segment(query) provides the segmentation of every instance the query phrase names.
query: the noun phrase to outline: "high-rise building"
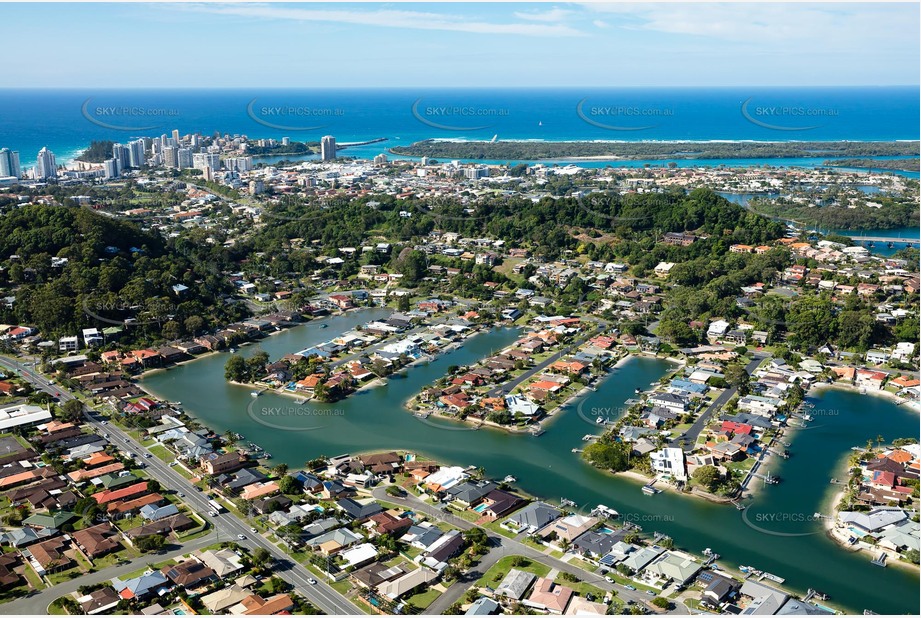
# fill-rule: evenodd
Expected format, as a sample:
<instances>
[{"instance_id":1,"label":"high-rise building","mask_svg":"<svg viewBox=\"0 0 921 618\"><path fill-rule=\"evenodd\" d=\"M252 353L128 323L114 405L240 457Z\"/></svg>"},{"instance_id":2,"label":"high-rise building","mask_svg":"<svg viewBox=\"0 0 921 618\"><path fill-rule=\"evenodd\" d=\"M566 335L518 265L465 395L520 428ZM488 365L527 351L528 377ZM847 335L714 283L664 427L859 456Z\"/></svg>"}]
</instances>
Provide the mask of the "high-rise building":
<instances>
[{"instance_id":1,"label":"high-rise building","mask_svg":"<svg viewBox=\"0 0 921 618\"><path fill-rule=\"evenodd\" d=\"M141 168L146 164L145 153L145 139L140 139L129 142L129 153L130 167L135 168Z\"/></svg>"},{"instance_id":2,"label":"high-rise building","mask_svg":"<svg viewBox=\"0 0 921 618\"><path fill-rule=\"evenodd\" d=\"M104 161L103 165L104 169L104 177L107 179L111 179L119 177L118 164L116 158L112 158Z\"/></svg>"},{"instance_id":3,"label":"high-rise building","mask_svg":"<svg viewBox=\"0 0 921 618\"><path fill-rule=\"evenodd\" d=\"M191 148L178 148L178 165L179 169L185 169L193 167L193 154Z\"/></svg>"},{"instance_id":4,"label":"high-rise building","mask_svg":"<svg viewBox=\"0 0 921 618\"><path fill-rule=\"evenodd\" d=\"M57 177L56 159L53 153L44 146L38 153L35 171L35 179L39 180L52 179Z\"/></svg>"},{"instance_id":5,"label":"high-rise building","mask_svg":"<svg viewBox=\"0 0 921 618\"><path fill-rule=\"evenodd\" d=\"M282 140L282 146L288 146L290 143L290 138L288 137L283 137Z\"/></svg>"},{"instance_id":6,"label":"high-rise building","mask_svg":"<svg viewBox=\"0 0 921 618\"><path fill-rule=\"evenodd\" d=\"M216 153L193 153L193 167L203 171L207 168L217 172L221 167L220 155Z\"/></svg>"},{"instance_id":7,"label":"high-rise building","mask_svg":"<svg viewBox=\"0 0 921 618\"><path fill-rule=\"evenodd\" d=\"M253 170L253 158L249 155L244 157L239 157L224 159L223 164L225 169L240 172L247 172Z\"/></svg>"},{"instance_id":8,"label":"high-rise building","mask_svg":"<svg viewBox=\"0 0 921 618\"><path fill-rule=\"evenodd\" d=\"M387 163L388 159L386 154L381 153L377 155L373 158L373 163L376 165L383 165Z\"/></svg>"},{"instance_id":9,"label":"high-rise building","mask_svg":"<svg viewBox=\"0 0 921 618\"><path fill-rule=\"evenodd\" d=\"M129 147L119 143L115 143L113 146L112 158L116 160L118 175L122 174L131 167L130 160L130 149Z\"/></svg>"},{"instance_id":10,"label":"high-rise building","mask_svg":"<svg viewBox=\"0 0 921 618\"><path fill-rule=\"evenodd\" d=\"M163 149L163 159L165 167L179 168L179 160L178 153L179 149L175 146L168 146Z\"/></svg>"},{"instance_id":11,"label":"high-rise building","mask_svg":"<svg viewBox=\"0 0 921 618\"><path fill-rule=\"evenodd\" d=\"M336 157L336 141L334 136L323 136L321 139L321 161L333 161Z\"/></svg>"},{"instance_id":12,"label":"high-rise building","mask_svg":"<svg viewBox=\"0 0 921 618\"><path fill-rule=\"evenodd\" d=\"M180 133L178 129L174 129L172 132L172 136L173 144L174 145L178 147L181 143L180 137Z\"/></svg>"},{"instance_id":13,"label":"high-rise building","mask_svg":"<svg viewBox=\"0 0 921 618\"><path fill-rule=\"evenodd\" d=\"M10 177L21 178L21 171L18 151L12 151L7 148L2 148L0 151L0 177Z\"/></svg>"}]
</instances>

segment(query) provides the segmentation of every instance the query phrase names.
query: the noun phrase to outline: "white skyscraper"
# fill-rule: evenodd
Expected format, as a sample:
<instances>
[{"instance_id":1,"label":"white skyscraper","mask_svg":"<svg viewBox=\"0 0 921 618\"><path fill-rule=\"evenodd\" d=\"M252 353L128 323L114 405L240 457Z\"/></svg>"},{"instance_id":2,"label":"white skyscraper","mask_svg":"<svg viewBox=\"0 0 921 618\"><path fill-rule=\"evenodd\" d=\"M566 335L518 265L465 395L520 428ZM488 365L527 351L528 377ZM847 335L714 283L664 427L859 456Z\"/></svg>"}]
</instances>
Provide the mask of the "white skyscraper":
<instances>
[{"instance_id":1,"label":"white skyscraper","mask_svg":"<svg viewBox=\"0 0 921 618\"><path fill-rule=\"evenodd\" d=\"M145 143L144 139L138 139L128 143L129 151L129 157L130 167L135 168L141 168L146 164L145 153Z\"/></svg>"},{"instance_id":2,"label":"white skyscraper","mask_svg":"<svg viewBox=\"0 0 921 618\"><path fill-rule=\"evenodd\" d=\"M185 169L193 167L193 154L191 148L178 148L178 165L179 169Z\"/></svg>"},{"instance_id":3,"label":"white skyscraper","mask_svg":"<svg viewBox=\"0 0 921 618\"><path fill-rule=\"evenodd\" d=\"M336 157L336 141L334 136L325 136L321 138L321 161L333 161Z\"/></svg>"},{"instance_id":4,"label":"white skyscraper","mask_svg":"<svg viewBox=\"0 0 921 618\"><path fill-rule=\"evenodd\" d=\"M178 153L179 149L175 146L167 146L163 151L163 159L165 167L179 168L179 162Z\"/></svg>"},{"instance_id":5,"label":"white skyscraper","mask_svg":"<svg viewBox=\"0 0 921 618\"><path fill-rule=\"evenodd\" d=\"M18 151L12 151L7 148L2 148L0 151L0 177L10 177L21 178L21 171Z\"/></svg>"},{"instance_id":6,"label":"white skyscraper","mask_svg":"<svg viewBox=\"0 0 921 618\"><path fill-rule=\"evenodd\" d=\"M116 161L118 174L122 174L131 167L130 162L130 151L129 147L119 143L115 143L113 146L113 157Z\"/></svg>"},{"instance_id":7,"label":"white skyscraper","mask_svg":"<svg viewBox=\"0 0 921 618\"><path fill-rule=\"evenodd\" d=\"M35 171L35 178L38 180L53 179L57 177L56 161L53 152L44 147L38 153Z\"/></svg>"},{"instance_id":8,"label":"white skyscraper","mask_svg":"<svg viewBox=\"0 0 921 618\"><path fill-rule=\"evenodd\" d=\"M180 137L180 133L178 129L174 129L172 132L173 145L178 146L176 147L180 146L181 142Z\"/></svg>"},{"instance_id":9,"label":"white skyscraper","mask_svg":"<svg viewBox=\"0 0 921 618\"><path fill-rule=\"evenodd\" d=\"M216 171L220 170L221 166L220 155L216 153L193 153L193 168L205 171L206 168Z\"/></svg>"},{"instance_id":10,"label":"white skyscraper","mask_svg":"<svg viewBox=\"0 0 921 618\"><path fill-rule=\"evenodd\" d=\"M117 178L119 174L117 161L115 158L111 158L104 161L103 165L104 169L104 177L107 179Z\"/></svg>"}]
</instances>

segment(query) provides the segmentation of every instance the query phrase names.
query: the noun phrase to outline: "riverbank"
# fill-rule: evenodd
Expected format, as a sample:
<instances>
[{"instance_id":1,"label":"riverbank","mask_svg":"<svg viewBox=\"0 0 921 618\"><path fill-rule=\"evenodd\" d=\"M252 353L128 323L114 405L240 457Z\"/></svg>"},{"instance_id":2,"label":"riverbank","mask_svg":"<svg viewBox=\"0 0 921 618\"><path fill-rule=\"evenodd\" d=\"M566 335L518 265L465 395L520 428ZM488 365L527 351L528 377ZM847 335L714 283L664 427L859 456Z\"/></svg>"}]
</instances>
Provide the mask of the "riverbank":
<instances>
[{"instance_id":1,"label":"riverbank","mask_svg":"<svg viewBox=\"0 0 921 618\"><path fill-rule=\"evenodd\" d=\"M921 566L909 562L902 559L898 552L871 545L859 539L854 543L849 542L853 535L839 520L840 508L843 499L848 490L847 485L831 494L829 505L830 516L823 516L823 525L825 536L842 549L852 554L858 554L866 556L870 560L875 560L882 552L887 554L886 566L896 566L915 574L921 573ZM849 478L850 462L851 455L847 454L842 460L835 478Z\"/></svg>"},{"instance_id":2,"label":"riverbank","mask_svg":"<svg viewBox=\"0 0 921 618\"><path fill-rule=\"evenodd\" d=\"M814 383L806 394L810 395L814 389L818 394L824 389L835 389L847 392L857 393L861 395L868 395L880 397L889 401L898 406L902 406L917 413L921 414L921 402L903 399L894 393L884 390L872 390L862 389L857 386L838 382L832 383Z\"/></svg>"}]
</instances>

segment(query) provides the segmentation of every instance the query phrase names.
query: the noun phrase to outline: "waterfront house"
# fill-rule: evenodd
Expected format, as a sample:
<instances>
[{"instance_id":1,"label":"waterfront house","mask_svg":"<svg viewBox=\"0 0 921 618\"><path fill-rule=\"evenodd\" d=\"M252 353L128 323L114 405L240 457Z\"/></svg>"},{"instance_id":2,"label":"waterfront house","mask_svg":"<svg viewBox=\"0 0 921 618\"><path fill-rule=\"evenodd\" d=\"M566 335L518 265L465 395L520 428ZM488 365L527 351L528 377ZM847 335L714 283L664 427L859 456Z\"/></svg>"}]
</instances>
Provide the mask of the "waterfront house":
<instances>
[{"instance_id":1,"label":"waterfront house","mask_svg":"<svg viewBox=\"0 0 921 618\"><path fill-rule=\"evenodd\" d=\"M590 530L577 537L571 544L569 550L572 552L576 552L592 560L599 560L604 556L609 554L612 550L627 534L627 530L621 530L616 533L607 533Z\"/></svg>"},{"instance_id":2,"label":"waterfront house","mask_svg":"<svg viewBox=\"0 0 921 618\"><path fill-rule=\"evenodd\" d=\"M530 534L538 530L547 526L561 516L561 511L550 505L543 502L532 502L527 506L508 518L503 524L505 527L514 529L520 533L524 532Z\"/></svg>"},{"instance_id":3,"label":"waterfront house","mask_svg":"<svg viewBox=\"0 0 921 618\"><path fill-rule=\"evenodd\" d=\"M200 458L199 463L202 470L207 474L214 475L224 473L233 472L242 468L247 462L247 458L241 453L235 451L223 454L210 453Z\"/></svg>"},{"instance_id":4,"label":"waterfront house","mask_svg":"<svg viewBox=\"0 0 921 618\"><path fill-rule=\"evenodd\" d=\"M594 526L599 520L594 517L587 517L577 514L573 514L554 521L537 532L540 537L551 542L556 541L567 541L571 543L579 536Z\"/></svg>"},{"instance_id":5,"label":"waterfront house","mask_svg":"<svg viewBox=\"0 0 921 618\"><path fill-rule=\"evenodd\" d=\"M684 482L687 481L687 474L685 464L684 451L680 448L665 448L650 453L650 462L653 472L669 475L676 480Z\"/></svg>"},{"instance_id":6,"label":"waterfront house","mask_svg":"<svg viewBox=\"0 0 921 618\"><path fill-rule=\"evenodd\" d=\"M856 373L855 380L856 386L870 390L881 390L888 376L888 374L884 372L864 369L858 369Z\"/></svg>"},{"instance_id":7,"label":"waterfront house","mask_svg":"<svg viewBox=\"0 0 921 618\"><path fill-rule=\"evenodd\" d=\"M677 414L683 414L687 408L687 400L674 394L666 392L657 392L650 395L647 400L650 405L663 407Z\"/></svg>"},{"instance_id":8,"label":"waterfront house","mask_svg":"<svg viewBox=\"0 0 921 618\"><path fill-rule=\"evenodd\" d=\"M673 583L680 586L685 584L695 577L701 568L701 564L688 555L681 552L667 551L646 567L642 572L644 580L659 587L664 587L669 584Z\"/></svg>"}]
</instances>

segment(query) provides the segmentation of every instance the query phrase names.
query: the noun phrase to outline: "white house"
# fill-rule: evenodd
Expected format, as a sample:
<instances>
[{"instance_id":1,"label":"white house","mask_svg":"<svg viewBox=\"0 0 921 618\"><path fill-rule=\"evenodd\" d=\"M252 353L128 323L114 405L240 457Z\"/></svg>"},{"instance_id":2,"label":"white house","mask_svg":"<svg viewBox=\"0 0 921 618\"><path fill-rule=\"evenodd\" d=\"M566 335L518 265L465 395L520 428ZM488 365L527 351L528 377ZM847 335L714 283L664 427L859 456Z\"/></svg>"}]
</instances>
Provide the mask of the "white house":
<instances>
[{"instance_id":1,"label":"white house","mask_svg":"<svg viewBox=\"0 0 921 618\"><path fill-rule=\"evenodd\" d=\"M707 335L708 338L718 338L723 336L726 332L729 327L729 323L723 320L716 320L711 323L708 328Z\"/></svg>"},{"instance_id":2,"label":"white house","mask_svg":"<svg viewBox=\"0 0 921 618\"><path fill-rule=\"evenodd\" d=\"M682 448L664 448L650 453L650 463L654 472L670 475L677 480L682 481L687 481L687 475L684 454Z\"/></svg>"}]
</instances>

